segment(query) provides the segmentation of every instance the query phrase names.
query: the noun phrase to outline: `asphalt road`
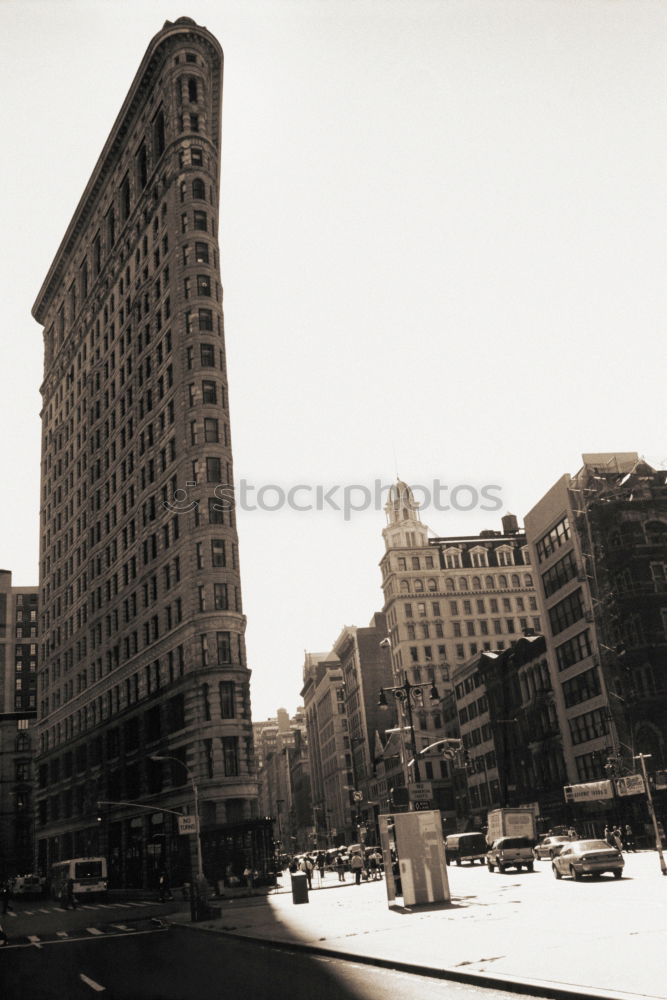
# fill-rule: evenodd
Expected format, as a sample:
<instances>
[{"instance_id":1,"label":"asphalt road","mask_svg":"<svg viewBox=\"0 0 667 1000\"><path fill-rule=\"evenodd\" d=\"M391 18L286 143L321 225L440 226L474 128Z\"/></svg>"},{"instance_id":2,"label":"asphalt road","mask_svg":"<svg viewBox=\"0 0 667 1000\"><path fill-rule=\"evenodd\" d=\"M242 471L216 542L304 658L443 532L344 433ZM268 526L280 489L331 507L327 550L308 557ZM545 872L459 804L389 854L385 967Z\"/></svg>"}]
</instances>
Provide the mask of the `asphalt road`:
<instances>
[{"instance_id":1,"label":"asphalt road","mask_svg":"<svg viewBox=\"0 0 667 1000\"><path fill-rule=\"evenodd\" d=\"M6 1000L93 1000L97 995L106 1000L265 1000L421 1000L425 995L431 1000L509 1000L511 994L377 968L359 963L306 955L188 929L151 929L149 917L133 931L103 933L93 939L65 939L44 943L38 948L27 945L0 949L0 995Z\"/></svg>"}]
</instances>

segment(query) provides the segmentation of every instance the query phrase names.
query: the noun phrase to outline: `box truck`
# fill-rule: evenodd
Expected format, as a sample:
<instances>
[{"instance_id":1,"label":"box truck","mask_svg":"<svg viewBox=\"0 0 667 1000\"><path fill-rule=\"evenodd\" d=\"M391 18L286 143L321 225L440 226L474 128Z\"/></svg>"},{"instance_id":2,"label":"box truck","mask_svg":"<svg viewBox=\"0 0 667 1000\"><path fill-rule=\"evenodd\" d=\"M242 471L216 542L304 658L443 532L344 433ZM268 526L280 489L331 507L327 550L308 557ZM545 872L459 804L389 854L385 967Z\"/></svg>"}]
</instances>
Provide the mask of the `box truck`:
<instances>
[{"instance_id":1,"label":"box truck","mask_svg":"<svg viewBox=\"0 0 667 1000\"><path fill-rule=\"evenodd\" d=\"M495 841L504 837L524 837L536 842L536 819L532 809L518 807L520 808L501 808L490 811L487 816L487 825L486 840L489 847Z\"/></svg>"}]
</instances>

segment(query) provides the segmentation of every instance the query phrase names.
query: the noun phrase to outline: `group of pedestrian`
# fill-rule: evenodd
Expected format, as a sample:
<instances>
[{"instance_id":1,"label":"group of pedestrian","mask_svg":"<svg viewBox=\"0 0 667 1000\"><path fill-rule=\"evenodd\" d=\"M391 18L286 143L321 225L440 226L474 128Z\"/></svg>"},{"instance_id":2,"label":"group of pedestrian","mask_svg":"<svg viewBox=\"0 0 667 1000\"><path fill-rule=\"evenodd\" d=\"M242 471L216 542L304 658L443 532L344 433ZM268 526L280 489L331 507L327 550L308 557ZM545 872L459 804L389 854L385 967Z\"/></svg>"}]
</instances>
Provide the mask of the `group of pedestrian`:
<instances>
[{"instance_id":1,"label":"group of pedestrian","mask_svg":"<svg viewBox=\"0 0 667 1000\"><path fill-rule=\"evenodd\" d=\"M620 851L631 851L636 852L636 847L632 827L628 824L624 825L605 826L604 833L604 839L611 847L615 847Z\"/></svg>"}]
</instances>

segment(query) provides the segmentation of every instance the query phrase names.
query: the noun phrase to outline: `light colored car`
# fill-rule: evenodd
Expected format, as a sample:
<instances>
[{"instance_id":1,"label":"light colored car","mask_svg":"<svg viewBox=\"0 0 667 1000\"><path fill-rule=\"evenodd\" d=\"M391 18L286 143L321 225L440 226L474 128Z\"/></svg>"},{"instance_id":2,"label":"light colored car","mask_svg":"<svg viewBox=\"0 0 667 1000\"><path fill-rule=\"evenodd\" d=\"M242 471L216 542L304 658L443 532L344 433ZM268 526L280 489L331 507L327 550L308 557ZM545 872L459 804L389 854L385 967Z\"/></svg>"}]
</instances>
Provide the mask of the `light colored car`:
<instances>
[{"instance_id":1,"label":"light colored car","mask_svg":"<svg viewBox=\"0 0 667 1000\"><path fill-rule=\"evenodd\" d=\"M505 837L494 841L486 856L486 861L489 872L493 872L496 866L501 873L508 868L514 868L518 871L525 867L527 871L534 871L533 841L526 837Z\"/></svg>"},{"instance_id":2,"label":"light colored car","mask_svg":"<svg viewBox=\"0 0 667 1000\"><path fill-rule=\"evenodd\" d=\"M624 863L622 852L615 847L611 847L603 840L578 840L564 846L559 855L552 860L552 869L556 879L560 879L564 875L568 875L579 881L583 875L590 875L596 877L605 872L611 872L615 878L620 879L623 873Z\"/></svg>"},{"instance_id":3,"label":"light colored car","mask_svg":"<svg viewBox=\"0 0 667 1000\"><path fill-rule=\"evenodd\" d=\"M534 855L535 859L548 858L552 859L561 853L564 846L570 844L572 841L570 837L561 835L557 836L553 835L543 838L534 848Z\"/></svg>"}]
</instances>

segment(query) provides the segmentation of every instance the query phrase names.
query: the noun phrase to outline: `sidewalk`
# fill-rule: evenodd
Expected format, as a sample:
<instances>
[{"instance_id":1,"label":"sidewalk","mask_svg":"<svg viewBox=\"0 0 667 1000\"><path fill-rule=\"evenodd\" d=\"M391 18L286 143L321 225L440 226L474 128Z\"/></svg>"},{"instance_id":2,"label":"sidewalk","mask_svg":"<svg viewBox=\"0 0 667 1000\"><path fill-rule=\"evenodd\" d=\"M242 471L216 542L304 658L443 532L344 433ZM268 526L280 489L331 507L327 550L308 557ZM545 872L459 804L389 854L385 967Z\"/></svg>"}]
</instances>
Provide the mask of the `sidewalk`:
<instances>
[{"instance_id":1,"label":"sidewalk","mask_svg":"<svg viewBox=\"0 0 667 1000\"><path fill-rule=\"evenodd\" d=\"M311 890L308 904L294 904L290 891L278 891L269 896L223 901L221 918L192 925L185 914L171 917L169 922L196 930L222 933L298 948L484 985L557 997L656 998L667 1000L667 878L661 875L655 852L626 855L625 877L619 882L607 876L595 881L554 880L548 862L537 863L535 873L490 873L481 867L449 867L451 904L410 910L400 907L388 908L384 881L342 885L328 877L323 888ZM283 889L289 887L289 874L282 878Z\"/></svg>"}]
</instances>

